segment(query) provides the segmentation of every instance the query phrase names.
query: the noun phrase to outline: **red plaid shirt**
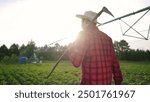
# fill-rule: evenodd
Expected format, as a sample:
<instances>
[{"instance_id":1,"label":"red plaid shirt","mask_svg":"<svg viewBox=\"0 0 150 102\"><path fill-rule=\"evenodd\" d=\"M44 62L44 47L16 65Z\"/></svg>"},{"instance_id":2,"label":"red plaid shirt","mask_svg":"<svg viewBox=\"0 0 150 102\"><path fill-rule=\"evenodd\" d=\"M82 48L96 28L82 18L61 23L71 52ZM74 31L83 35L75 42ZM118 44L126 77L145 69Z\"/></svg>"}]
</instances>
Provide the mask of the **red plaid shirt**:
<instances>
[{"instance_id":1,"label":"red plaid shirt","mask_svg":"<svg viewBox=\"0 0 150 102\"><path fill-rule=\"evenodd\" d=\"M107 85L112 84L112 77L114 78L115 84L121 84L122 80L123 80L121 71L119 63L115 53L112 41L112 39L104 33L100 31L97 27L93 26L92 26L87 29L79 33L79 35L77 39L73 44L69 50L69 56L70 60L75 67L79 67L82 63L82 74L81 85L91 85L89 84L98 85Z\"/></svg>"}]
</instances>

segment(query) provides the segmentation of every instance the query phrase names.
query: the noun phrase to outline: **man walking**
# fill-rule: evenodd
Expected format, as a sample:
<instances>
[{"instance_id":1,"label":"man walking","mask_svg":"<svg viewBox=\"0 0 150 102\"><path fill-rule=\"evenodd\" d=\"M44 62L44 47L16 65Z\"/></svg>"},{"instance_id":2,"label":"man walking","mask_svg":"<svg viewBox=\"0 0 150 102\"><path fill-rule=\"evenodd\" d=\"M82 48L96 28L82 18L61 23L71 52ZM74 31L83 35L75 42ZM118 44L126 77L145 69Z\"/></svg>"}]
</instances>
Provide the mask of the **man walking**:
<instances>
[{"instance_id":1,"label":"man walking","mask_svg":"<svg viewBox=\"0 0 150 102\"><path fill-rule=\"evenodd\" d=\"M103 32L98 29L96 25L98 23L96 19L93 23L92 21L97 14L98 13L96 13L92 11L88 11L83 14L85 15L77 15L78 18L81 18L83 31L80 32L77 39L69 46L69 56L71 63L76 67L80 67L78 66L82 65L82 72L81 85L108 85L112 84L112 77L114 80L116 85L120 85L123 79L122 76L119 63L113 47L112 39L107 35Z\"/></svg>"}]
</instances>

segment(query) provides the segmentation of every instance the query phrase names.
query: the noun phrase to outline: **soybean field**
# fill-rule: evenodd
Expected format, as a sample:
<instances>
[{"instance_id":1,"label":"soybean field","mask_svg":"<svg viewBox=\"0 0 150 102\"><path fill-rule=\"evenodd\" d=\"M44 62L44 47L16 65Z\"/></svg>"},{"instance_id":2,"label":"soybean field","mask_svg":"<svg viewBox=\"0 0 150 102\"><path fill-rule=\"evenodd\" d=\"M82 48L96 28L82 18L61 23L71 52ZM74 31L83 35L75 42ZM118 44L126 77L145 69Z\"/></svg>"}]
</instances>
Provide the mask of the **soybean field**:
<instances>
[{"instance_id":1,"label":"soybean field","mask_svg":"<svg viewBox=\"0 0 150 102\"><path fill-rule=\"evenodd\" d=\"M48 79L46 78L52 68L55 64L56 63L54 60L53 62L49 62L40 64L16 64L8 65L0 64L0 85L77 85L80 83L81 73L81 69L79 68L74 68L69 61L64 61L60 62L60 63L49 78ZM150 62L135 62L121 61L120 63L123 74L124 79L122 84L125 85L150 85Z\"/></svg>"}]
</instances>

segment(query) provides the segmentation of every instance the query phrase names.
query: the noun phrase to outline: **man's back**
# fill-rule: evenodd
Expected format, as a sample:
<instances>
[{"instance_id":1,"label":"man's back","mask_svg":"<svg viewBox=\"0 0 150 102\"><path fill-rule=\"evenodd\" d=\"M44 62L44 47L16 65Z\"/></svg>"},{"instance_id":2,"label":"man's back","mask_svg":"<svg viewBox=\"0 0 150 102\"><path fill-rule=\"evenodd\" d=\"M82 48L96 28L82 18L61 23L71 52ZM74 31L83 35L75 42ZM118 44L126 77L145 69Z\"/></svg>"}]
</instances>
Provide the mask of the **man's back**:
<instances>
[{"instance_id":1,"label":"man's back","mask_svg":"<svg viewBox=\"0 0 150 102\"><path fill-rule=\"evenodd\" d=\"M74 45L75 45L70 52L70 58L73 65L77 67L81 65L79 64L82 64L82 77L80 85L81 84L91 85L89 84L97 85L110 85L112 82L112 75L114 75L114 79L116 84L120 84L122 80L122 76L120 68L119 63L114 50L113 45L111 38L104 33L98 30L99 29L95 26L90 26L89 29L84 30L80 35L79 40L76 40Z\"/></svg>"},{"instance_id":2,"label":"man's back","mask_svg":"<svg viewBox=\"0 0 150 102\"><path fill-rule=\"evenodd\" d=\"M82 65L82 69L83 79L81 83L82 84L105 84L105 85L113 83L112 82L112 67L113 61L112 57L113 51L114 50L113 47L111 38L104 33L100 31L96 28L94 28L92 29L87 31L88 41L88 45L85 56L84 57ZM119 67L119 64L117 63L118 65L115 67Z\"/></svg>"}]
</instances>

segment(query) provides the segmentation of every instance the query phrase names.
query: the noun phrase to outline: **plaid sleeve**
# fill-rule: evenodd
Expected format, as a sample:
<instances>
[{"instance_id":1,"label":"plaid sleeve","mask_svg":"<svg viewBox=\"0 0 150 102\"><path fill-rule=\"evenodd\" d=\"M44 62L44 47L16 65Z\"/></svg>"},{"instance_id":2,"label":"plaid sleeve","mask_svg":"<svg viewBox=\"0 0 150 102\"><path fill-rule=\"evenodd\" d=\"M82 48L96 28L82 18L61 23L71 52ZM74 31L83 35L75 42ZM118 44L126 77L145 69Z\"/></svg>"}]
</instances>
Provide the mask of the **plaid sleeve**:
<instances>
[{"instance_id":1,"label":"plaid sleeve","mask_svg":"<svg viewBox=\"0 0 150 102\"><path fill-rule=\"evenodd\" d=\"M114 50L113 44L112 47L112 62L113 68L112 66L113 70L112 68L113 74L114 77L113 77L116 85L120 85L123 79L122 73L120 67L118 59Z\"/></svg>"},{"instance_id":2,"label":"plaid sleeve","mask_svg":"<svg viewBox=\"0 0 150 102\"><path fill-rule=\"evenodd\" d=\"M69 51L69 58L71 62L75 67L79 67L81 64L85 54L87 45L87 36L84 32L80 32L76 40L70 48Z\"/></svg>"}]
</instances>

